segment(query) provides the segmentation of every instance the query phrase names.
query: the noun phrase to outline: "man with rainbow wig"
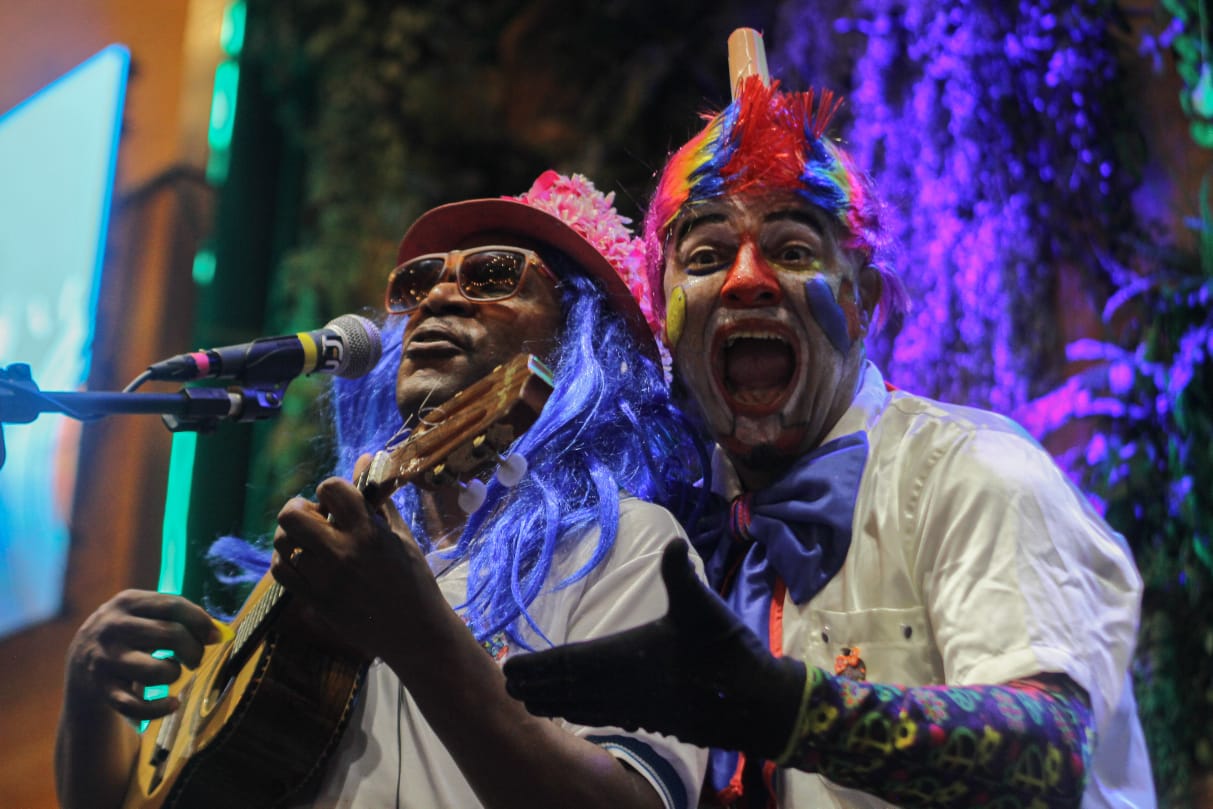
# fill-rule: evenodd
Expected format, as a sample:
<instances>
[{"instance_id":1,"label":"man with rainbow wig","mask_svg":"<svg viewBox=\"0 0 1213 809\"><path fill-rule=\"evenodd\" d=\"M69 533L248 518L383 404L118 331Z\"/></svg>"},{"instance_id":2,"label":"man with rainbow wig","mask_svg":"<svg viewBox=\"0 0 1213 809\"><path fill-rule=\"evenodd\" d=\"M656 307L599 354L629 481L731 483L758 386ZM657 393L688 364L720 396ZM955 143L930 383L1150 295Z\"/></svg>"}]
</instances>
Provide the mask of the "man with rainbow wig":
<instances>
[{"instance_id":1,"label":"man with rainbow wig","mask_svg":"<svg viewBox=\"0 0 1213 809\"><path fill-rule=\"evenodd\" d=\"M645 297L644 251L611 202L586 179L548 171L521 197L464 201L435 208L418 219L404 237L387 286L383 357L367 377L335 382L333 400L339 447L337 475L319 485L315 502L296 497L279 512L271 569L276 579L309 609L318 633L372 661L346 729L318 779L274 805L321 807L629 807L683 809L697 805L707 751L669 736L537 718L507 694L500 664L514 653L607 635L658 618L668 605L660 579L663 548L671 536L685 536L675 516L656 501L680 511L683 495L702 474L708 457L668 394L660 353L640 300ZM100 608L79 631L70 650L56 771L63 807L120 807L138 737L125 719L154 719L177 709L176 697L146 702L132 686L174 682L184 666L197 666L203 647L221 639L207 612L178 596L128 590ZM493 479L470 516L459 507L457 486L404 487L376 512L349 479L376 452L435 412L436 408L520 352L536 355L553 368L553 391L535 422L511 448L529 467L512 489ZM157 649L172 650L172 660L152 656Z\"/></svg>"},{"instance_id":2,"label":"man with rainbow wig","mask_svg":"<svg viewBox=\"0 0 1213 809\"><path fill-rule=\"evenodd\" d=\"M661 174L645 223L651 283L678 385L716 447L711 484L722 505L716 517L690 531L716 596L694 578L683 543L671 543L663 569L671 607L663 619L614 637L519 658L505 667L509 688L536 713L665 732L713 748L706 797L729 806L838 807L1063 807L1154 806L1153 785L1127 672L1135 641L1142 584L1125 546L1040 446L1016 425L994 413L937 402L893 388L866 356L865 339L885 322L897 320L906 304L904 288L885 258L878 203L869 184L826 130L838 103L829 93L786 92L757 75L743 79L732 103L671 157Z\"/></svg>"}]
</instances>

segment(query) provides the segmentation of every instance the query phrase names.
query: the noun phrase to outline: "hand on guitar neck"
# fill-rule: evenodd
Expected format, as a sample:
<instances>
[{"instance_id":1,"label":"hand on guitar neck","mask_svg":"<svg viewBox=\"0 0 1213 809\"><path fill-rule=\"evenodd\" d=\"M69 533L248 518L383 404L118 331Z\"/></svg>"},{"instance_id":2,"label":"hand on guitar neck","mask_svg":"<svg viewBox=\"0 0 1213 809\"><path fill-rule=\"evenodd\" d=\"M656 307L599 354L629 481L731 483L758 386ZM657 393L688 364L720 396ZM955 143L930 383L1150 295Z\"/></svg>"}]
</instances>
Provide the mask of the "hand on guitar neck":
<instances>
[{"instance_id":1,"label":"hand on guitar neck","mask_svg":"<svg viewBox=\"0 0 1213 809\"><path fill-rule=\"evenodd\" d=\"M406 635L410 639L439 624L452 613L438 589L426 559L390 499L374 507L352 483L333 477L318 486L315 502L295 497L279 512L271 573L294 597L295 615L333 649L352 648L362 659L388 658ZM401 615L415 617L408 627L401 627ZM360 459L360 471L369 461L369 457ZM414 642L428 645L424 637Z\"/></svg>"},{"instance_id":2,"label":"hand on guitar neck","mask_svg":"<svg viewBox=\"0 0 1213 809\"><path fill-rule=\"evenodd\" d=\"M533 423L551 391L551 372L532 356L520 354L428 414L426 428L415 430L401 445L358 460L352 482L330 477L318 487L315 502L296 497L280 510L274 541L273 577L302 602L301 616L337 648L354 648L363 659L382 658L400 672L408 686L408 671L426 655L411 654L412 648L429 651L467 629L443 599L425 557L389 496L396 489L411 482L421 487L423 499L444 504L448 513L440 515L444 529L460 526L465 516L451 509L459 485L492 467L499 454ZM409 616L408 627L400 627L400 616Z\"/></svg>"}]
</instances>

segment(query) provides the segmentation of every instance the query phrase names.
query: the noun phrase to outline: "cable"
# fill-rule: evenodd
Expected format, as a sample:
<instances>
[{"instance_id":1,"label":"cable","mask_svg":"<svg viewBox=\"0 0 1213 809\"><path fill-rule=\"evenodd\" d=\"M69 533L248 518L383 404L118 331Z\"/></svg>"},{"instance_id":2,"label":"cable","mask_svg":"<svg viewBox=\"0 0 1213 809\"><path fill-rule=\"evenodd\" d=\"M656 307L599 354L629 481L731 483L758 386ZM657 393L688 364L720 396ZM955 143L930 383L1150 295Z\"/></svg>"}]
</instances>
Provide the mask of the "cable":
<instances>
[{"instance_id":1,"label":"cable","mask_svg":"<svg viewBox=\"0 0 1213 809\"><path fill-rule=\"evenodd\" d=\"M132 392L142 385L146 381L151 378L151 372L150 368L145 370L140 374L125 387L122 392Z\"/></svg>"},{"instance_id":2,"label":"cable","mask_svg":"<svg viewBox=\"0 0 1213 809\"><path fill-rule=\"evenodd\" d=\"M404 688L403 683L398 680L398 698L396 722L398 761L398 767L396 783L396 788L395 805L396 809L400 809L400 800L401 796L403 761L402 760L403 753L402 748L402 718L404 698Z\"/></svg>"}]
</instances>

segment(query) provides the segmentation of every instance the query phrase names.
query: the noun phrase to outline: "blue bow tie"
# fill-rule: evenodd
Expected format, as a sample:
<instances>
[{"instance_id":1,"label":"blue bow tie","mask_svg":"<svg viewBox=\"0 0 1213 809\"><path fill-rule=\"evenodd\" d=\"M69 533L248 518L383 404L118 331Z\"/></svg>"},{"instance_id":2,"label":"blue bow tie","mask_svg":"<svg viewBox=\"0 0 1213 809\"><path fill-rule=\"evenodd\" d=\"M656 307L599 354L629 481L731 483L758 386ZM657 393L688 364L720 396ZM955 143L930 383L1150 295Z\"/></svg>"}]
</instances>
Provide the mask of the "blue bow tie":
<instances>
[{"instance_id":1,"label":"blue bow tie","mask_svg":"<svg viewBox=\"0 0 1213 809\"><path fill-rule=\"evenodd\" d=\"M723 501L692 540L704 560L707 577L712 586L721 591L732 609L770 648L770 618L776 578L782 580L796 605L807 603L842 567L851 543L853 514L861 476L869 453L866 433L862 431L836 438L801 458L779 481L764 490L743 494L730 503L726 520ZM740 798L744 791L744 759L735 751L712 749L707 780L726 804Z\"/></svg>"},{"instance_id":2,"label":"blue bow tie","mask_svg":"<svg viewBox=\"0 0 1213 809\"><path fill-rule=\"evenodd\" d=\"M737 561L738 553L745 553L731 590L767 590L768 598L775 574L784 581L795 604L804 604L840 570L850 546L853 515L860 479L868 454L867 434L862 431L836 438L799 459L781 479L766 489L741 495L730 504L727 522L718 512L711 524L693 540L705 562L709 581L719 590Z\"/></svg>"}]
</instances>

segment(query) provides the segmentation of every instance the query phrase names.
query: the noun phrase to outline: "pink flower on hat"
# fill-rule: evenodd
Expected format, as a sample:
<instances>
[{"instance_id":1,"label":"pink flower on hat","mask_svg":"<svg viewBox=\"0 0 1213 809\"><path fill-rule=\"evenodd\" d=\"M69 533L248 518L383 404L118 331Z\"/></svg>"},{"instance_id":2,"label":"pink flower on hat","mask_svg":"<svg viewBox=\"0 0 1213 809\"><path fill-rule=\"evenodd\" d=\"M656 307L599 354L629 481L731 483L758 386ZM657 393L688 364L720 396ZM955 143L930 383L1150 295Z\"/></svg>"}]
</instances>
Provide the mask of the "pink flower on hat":
<instances>
[{"instance_id":1,"label":"pink flower on hat","mask_svg":"<svg viewBox=\"0 0 1213 809\"><path fill-rule=\"evenodd\" d=\"M614 207L614 192L603 195L586 176L578 174L566 176L549 169L539 176L528 191L517 197L507 197L543 211L563 221L594 247L608 262L626 285L653 333L659 335L661 325L652 305L652 298L645 267L645 251L643 239L634 237L628 226L632 220L620 215Z\"/></svg>"}]
</instances>

